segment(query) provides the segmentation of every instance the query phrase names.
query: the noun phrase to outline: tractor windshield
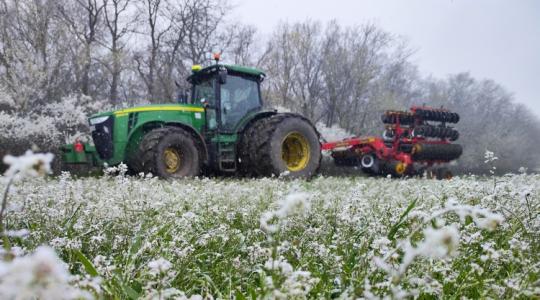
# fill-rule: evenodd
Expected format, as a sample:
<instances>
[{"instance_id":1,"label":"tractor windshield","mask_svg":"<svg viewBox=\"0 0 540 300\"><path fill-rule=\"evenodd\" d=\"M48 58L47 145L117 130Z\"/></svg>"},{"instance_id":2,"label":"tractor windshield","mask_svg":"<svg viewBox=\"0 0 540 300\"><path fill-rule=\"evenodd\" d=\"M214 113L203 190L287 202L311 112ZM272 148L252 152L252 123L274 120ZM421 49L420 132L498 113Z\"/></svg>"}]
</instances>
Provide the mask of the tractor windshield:
<instances>
[{"instance_id":1,"label":"tractor windshield","mask_svg":"<svg viewBox=\"0 0 540 300\"><path fill-rule=\"evenodd\" d=\"M228 75L227 78L226 83L221 85L220 94L221 92L221 110L222 128L226 130L232 130L247 113L261 107L260 95L257 81L249 77L244 77L232 75Z\"/></svg>"},{"instance_id":2,"label":"tractor windshield","mask_svg":"<svg viewBox=\"0 0 540 300\"><path fill-rule=\"evenodd\" d=\"M216 103L215 90L215 81L214 77L208 77L199 81L194 85L193 96L193 104L197 104L202 103L207 105L210 107L215 107Z\"/></svg>"}]
</instances>

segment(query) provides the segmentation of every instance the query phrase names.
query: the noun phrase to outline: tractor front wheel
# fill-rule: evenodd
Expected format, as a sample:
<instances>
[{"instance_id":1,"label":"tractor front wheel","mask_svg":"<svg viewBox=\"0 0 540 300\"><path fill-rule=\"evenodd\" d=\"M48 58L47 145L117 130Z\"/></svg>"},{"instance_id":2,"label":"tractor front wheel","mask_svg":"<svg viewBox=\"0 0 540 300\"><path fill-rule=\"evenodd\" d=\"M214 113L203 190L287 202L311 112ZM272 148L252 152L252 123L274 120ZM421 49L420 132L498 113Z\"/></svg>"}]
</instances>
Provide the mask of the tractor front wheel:
<instances>
[{"instance_id":1,"label":"tractor front wheel","mask_svg":"<svg viewBox=\"0 0 540 300\"><path fill-rule=\"evenodd\" d=\"M146 134L139 145L139 150L142 155L141 160L142 168L145 173L151 173L163 178L177 178L197 176L200 172L200 159L198 150L195 142L191 134L180 128L170 127L155 129Z\"/></svg>"}]
</instances>

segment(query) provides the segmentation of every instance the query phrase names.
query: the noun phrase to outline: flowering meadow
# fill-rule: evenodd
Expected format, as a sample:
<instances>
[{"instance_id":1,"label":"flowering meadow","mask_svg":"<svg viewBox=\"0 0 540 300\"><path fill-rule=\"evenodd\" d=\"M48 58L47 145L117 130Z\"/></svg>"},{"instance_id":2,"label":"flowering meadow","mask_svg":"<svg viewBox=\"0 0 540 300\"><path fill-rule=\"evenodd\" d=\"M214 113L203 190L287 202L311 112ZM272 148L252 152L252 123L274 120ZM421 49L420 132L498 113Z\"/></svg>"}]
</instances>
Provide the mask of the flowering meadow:
<instances>
[{"instance_id":1,"label":"flowering meadow","mask_svg":"<svg viewBox=\"0 0 540 300\"><path fill-rule=\"evenodd\" d=\"M201 178L167 181L148 176L130 177L112 173L96 178L74 178L66 172L57 177L37 177L52 157L27 154L26 159L9 157L10 170L0 179L2 191L8 187L2 221L3 243L0 264L0 299L197 299L410 298L540 298L540 176L522 174L497 177L463 177L450 180L372 178L359 176L345 177L327 177L322 174L309 181L274 178L247 179L237 178Z\"/></svg>"}]
</instances>

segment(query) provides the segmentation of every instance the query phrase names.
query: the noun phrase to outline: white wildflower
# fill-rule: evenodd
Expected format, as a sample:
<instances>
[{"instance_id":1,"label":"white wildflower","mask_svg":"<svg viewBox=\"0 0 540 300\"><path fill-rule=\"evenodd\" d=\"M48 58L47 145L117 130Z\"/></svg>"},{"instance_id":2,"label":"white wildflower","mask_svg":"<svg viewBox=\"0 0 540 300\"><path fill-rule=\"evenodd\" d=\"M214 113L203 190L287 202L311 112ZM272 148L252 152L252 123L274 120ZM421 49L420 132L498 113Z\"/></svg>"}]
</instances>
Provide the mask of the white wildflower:
<instances>
[{"instance_id":1,"label":"white wildflower","mask_svg":"<svg viewBox=\"0 0 540 300\"><path fill-rule=\"evenodd\" d=\"M281 221L287 217L292 215L305 213L310 208L310 204L309 199L310 195L308 193L298 192L287 195L286 197L279 201L279 208L275 211L265 212L261 215L260 219L260 223L261 229L268 233L272 233L276 232L279 228ZM276 223L272 223L273 220Z\"/></svg>"},{"instance_id":2,"label":"white wildflower","mask_svg":"<svg viewBox=\"0 0 540 300\"><path fill-rule=\"evenodd\" d=\"M54 155L50 153L34 153L29 149L24 155L17 157L9 155L6 155L3 160L4 163L9 166L8 170L5 172L5 176L9 178L13 177L17 178L42 176L51 172L50 165L54 157Z\"/></svg>"},{"instance_id":3,"label":"white wildflower","mask_svg":"<svg viewBox=\"0 0 540 300\"><path fill-rule=\"evenodd\" d=\"M299 213L300 214L306 212L310 207L309 198L310 194L302 192L293 193L288 195L279 202L280 206L279 210L275 214L281 218L291 215Z\"/></svg>"},{"instance_id":4,"label":"white wildflower","mask_svg":"<svg viewBox=\"0 0 540 300\"><path fill-rule=\"evenodd\" d=\"M483 162L488 163L495 161L499 158L495 156L494 152L487 150L486 150L484 155L485 161Z\"/></svg>"},{"instance_id":5,"label":"white wildflower","mask_svg":"<svg viewBox=\"0 0 540 300\"><path fill-rule=\"evenodd\" d=\"M281 258L275 259L277 260L271 259L264 263L264 268L270 270L274 270L280 272L280 273L285 275L289 274L293 272L293 267L284 259L280 257Z\"/></svg>"},{"instance_id":6,"label":"white wildflower","mask_svg":"<svg viewBox=\"0 0 540 300\"><path fill-rule=\"evenodd\" d=\"M30 234L29 230L25 229L20 229L22 230L10 230L6 231L6 235L10 237L14 237L21 238L28 236Z\"/></svg>"},{"instance_id":7,"label":"white wildflower","mask_svg":"<svg viewBox=\"0 0 540 300\"><path fill-rule=\"evenodd\" d=\"M272 224L271 222L273 219L277 219L275 212L265 212L261 215L260 219L260 223L261 229L265 231L265 232L272 233L276 232L279 228L280 227L276 224Z\"/></svg>"},{"instance_id":8,"label":"white wildflower","mask_svg":"<svg viewBox=\"0 0 540 300\"><path fill-rule=\"evenodd\" d=\"M30 255L14 259L13 261L0 263L0 298L5 299L72 299L85 297L85 294L69 285L70 276L64 263L58 257L52 248L42 246L36 249L34 253Z\"/></svg>"},{"instance_id":9,"label":"white wildflower","mask_svg":"<svg viewBox=\"0 0 540 300\"><path fill-rule=\"evenodd\" d=\"M283 284L281 289L287 294L288 298L302 298L306 297L313 287L319 282L319 278L312 278L310 272L298 270L291 273L287 278Z\"/></svg>"},{"instance_id":10,"label":"white wildflower","mask_svg":"<svg viewBox=\"0 0 540 300\"><path fill-rule=\"evenodd\" d=\"M150 274L154 275L158 275L164 273L170 269L172 265L169 261L163 258L159 258L157 259L149 262L148 265Z\"/></svg>"},{"instance_id":11,"label":"white wildflower","mask_svg":"<svg viewBox=\"0 0 540 300\"><path fill-rule=\"evenodd\" d=\"M434 258L442 258L447 256L451 256L456 255L459 244L459 239L460 237L458 229L454 226L446 226L439 229L432 228L428 228L424 231L425 239L418 245L417 250L418 254Z\"/></svg>"},{"instance_id":12,"label":"white wildflower","mask_svg":"<svg viewBox=\"0 0 540 300\"><path fill-rule=\"evenodd\" d=\"M481 217L476 216L478 217L473 218L475 223L479 228L489 230L487 231L492 231L497 228L500 224L504 222L504 217L501 215L493 213L483 213L485 214Z\"/></svg>"}]
</instances>

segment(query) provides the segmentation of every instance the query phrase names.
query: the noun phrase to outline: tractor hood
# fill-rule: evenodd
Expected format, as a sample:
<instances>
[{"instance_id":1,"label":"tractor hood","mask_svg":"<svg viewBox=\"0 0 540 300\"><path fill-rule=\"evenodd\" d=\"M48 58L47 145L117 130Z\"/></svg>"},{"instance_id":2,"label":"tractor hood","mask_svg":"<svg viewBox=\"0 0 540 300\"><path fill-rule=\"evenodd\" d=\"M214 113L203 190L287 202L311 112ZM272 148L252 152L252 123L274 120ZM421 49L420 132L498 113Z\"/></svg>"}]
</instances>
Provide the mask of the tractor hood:
<instances>
[{"instance_id":1,"label":"tractor hood","mask_svg":"<svg viewBox=\"0 0 540 300\"><path fill-rule=\"evenodd\" d=\"M156 104L154 105L149 105L139 106L110 111L99 113L92 115L89 119L91 124L94 119L97 119L107 117L112 115L117 116L124 116L130 113L141 112L148 112L171 111L199 112L204 112L204 108L202 106L182 104Z\"/></svg>"}]
</instances>

